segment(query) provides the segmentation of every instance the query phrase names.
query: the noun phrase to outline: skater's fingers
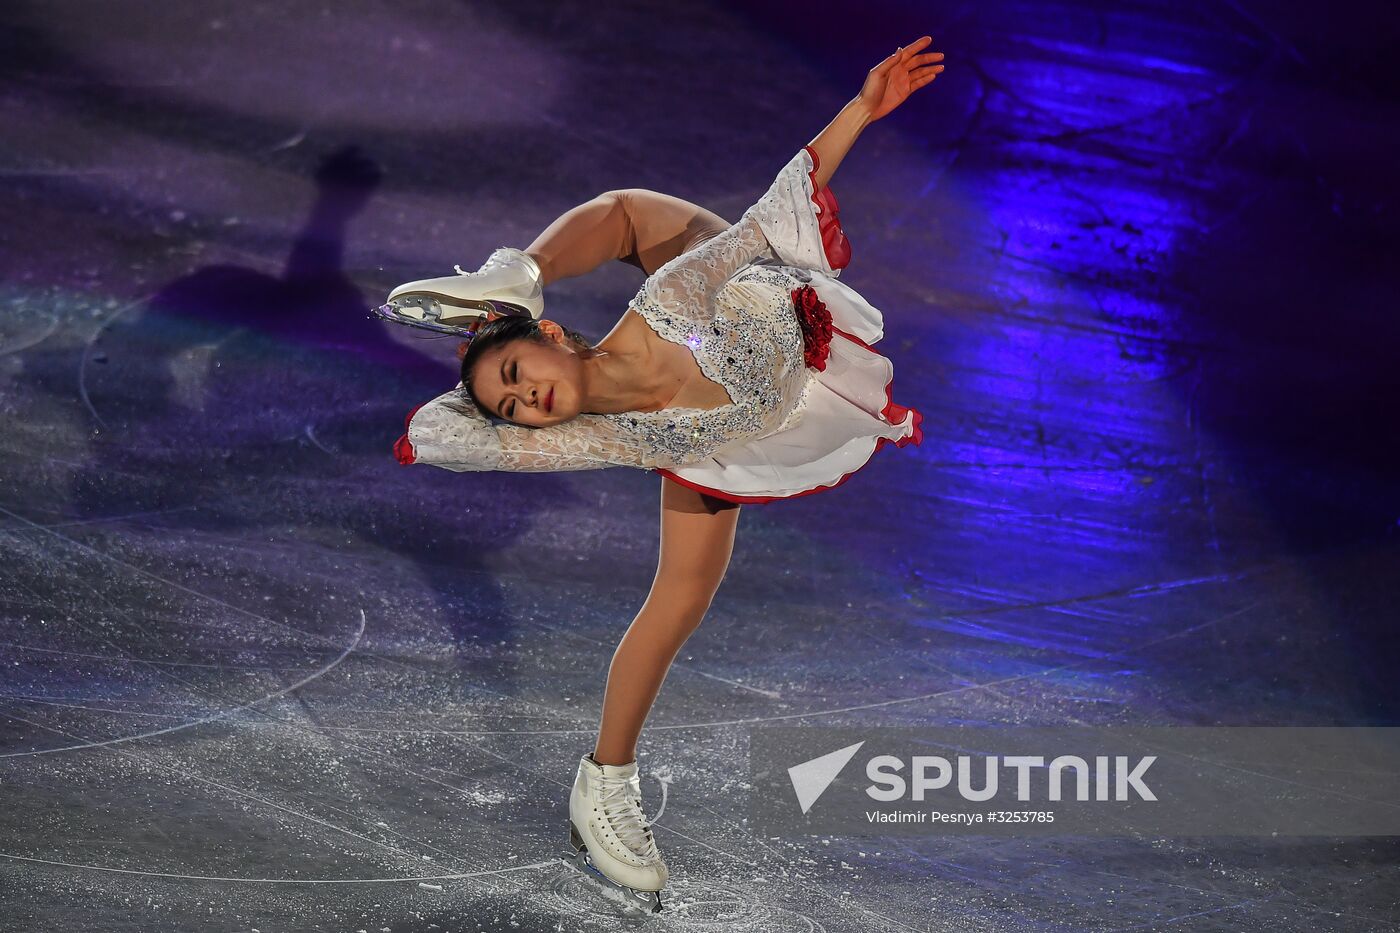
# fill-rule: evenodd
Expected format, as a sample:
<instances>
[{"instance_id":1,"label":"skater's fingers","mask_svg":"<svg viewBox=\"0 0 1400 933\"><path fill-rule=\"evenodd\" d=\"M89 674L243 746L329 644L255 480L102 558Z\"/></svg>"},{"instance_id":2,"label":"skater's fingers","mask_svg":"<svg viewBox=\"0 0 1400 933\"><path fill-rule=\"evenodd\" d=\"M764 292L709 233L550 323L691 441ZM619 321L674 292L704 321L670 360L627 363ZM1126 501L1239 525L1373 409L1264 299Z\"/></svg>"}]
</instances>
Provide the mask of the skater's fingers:
<instances>
[{"instance_id":1,"label":"skater's fingers","mask_svg":"<svg viewBox=\"0 0 1400 933\"><path fill-rule=\"evenodd\" d=\"M887 72L896 64L900 61L902 49L898 49L881 62L871 69L871 73L880 74Z\"/></svg>"},{"instance_id":2,"label":"skater's fingers","mask_svg":"<svg viewBox=\"0 0 1400 933\"><path fill-rule=\"evenodd\" d=\"M901 63L910 63L918 52L929 45L932 40L930 36L924 36L907 46L901 46L893 53L873 69L874 72L881 73L888 71L895 65ZM934 53L941 56L942 53Z\"/></svg>"}]
</instances>

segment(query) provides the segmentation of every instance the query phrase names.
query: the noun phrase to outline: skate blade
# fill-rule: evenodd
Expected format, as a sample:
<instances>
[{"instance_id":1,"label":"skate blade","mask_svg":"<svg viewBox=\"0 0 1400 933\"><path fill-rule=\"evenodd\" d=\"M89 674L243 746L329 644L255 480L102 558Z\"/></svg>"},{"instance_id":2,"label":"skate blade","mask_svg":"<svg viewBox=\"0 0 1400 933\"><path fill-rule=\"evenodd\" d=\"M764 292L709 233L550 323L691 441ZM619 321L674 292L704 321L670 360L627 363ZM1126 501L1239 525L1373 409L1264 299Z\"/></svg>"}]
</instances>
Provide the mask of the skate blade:
<instances>
[{"instance_id":1,"label":"skate blade","mask_svg":"<svg viewBox=\"0 0 1400 933\"><path fill-rule=\"evenodd\" d=\"M444 318L435 303L397 300L374 308L373 313L379 318L393 323L402 324L438 333L466 337L470 337L483 318L481 314L467 315L459 313Z\"/></svg>"},{"instance_id":2,"label":"skate blade","mask_svg":"<svg viewBox=\"0 0 1400 933\"><path fill-rule=\"evenodd\" d=\"M527 307L500 299L471 299L428 289L401 292L392 296L387 303L419 306L445 324L459 324L482 318L491 313L503 316L533 316Z\"/></svg>"},{"instance_id":3,"label":"skate blade","mask_svg":"<svg viewBox=\"0 0 1400 933\"><path fill-rule=\"evenodd\" d=\"M618 883L610 879L594 866L576 829L571 823L570 832L571 852L561 853L560 858L564 863L574 868L600 887L600 894L629 908L642 910L648 913L659 913L663 910L659 892L638 890Z\"/></svg>"}]
</instances>

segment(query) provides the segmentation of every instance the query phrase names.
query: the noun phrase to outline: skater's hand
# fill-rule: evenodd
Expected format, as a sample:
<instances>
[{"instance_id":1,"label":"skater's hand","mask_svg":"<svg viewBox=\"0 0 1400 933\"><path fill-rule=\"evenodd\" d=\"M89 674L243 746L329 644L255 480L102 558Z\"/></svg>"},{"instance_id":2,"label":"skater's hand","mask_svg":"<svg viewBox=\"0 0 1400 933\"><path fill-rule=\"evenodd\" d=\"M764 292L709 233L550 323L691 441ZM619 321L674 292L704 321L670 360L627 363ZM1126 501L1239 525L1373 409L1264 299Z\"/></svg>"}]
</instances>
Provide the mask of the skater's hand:
<instances>
[{"instance_id":1,"label":"skater's hand","mask_svg":"<svg viewBox=\"0 0 1400 933\"><path fill-rule=\"evenodd\" d=\"M902 47L871 69L857 99L868 109L872 122L886 115L903 103L914 91L932 82L945 67L940 63L945 56L940 52L918 54L932 43L931 36L923 36L908 46Z\"/></svg>"}]
</instances>

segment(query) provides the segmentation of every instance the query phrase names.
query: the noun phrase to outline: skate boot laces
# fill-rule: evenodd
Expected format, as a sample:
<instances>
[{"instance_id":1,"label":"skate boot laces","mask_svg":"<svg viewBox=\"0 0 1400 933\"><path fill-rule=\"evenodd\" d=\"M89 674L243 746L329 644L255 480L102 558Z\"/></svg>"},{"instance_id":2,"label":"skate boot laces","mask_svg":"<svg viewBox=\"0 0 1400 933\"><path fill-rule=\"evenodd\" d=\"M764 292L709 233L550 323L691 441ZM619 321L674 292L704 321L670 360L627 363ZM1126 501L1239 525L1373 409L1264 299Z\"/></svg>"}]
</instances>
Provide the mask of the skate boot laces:
<instances>
[{"instance_id":1,"label":"skate boot laces","mask_svg":"<svg viewBox=\"0 0 1400 933\"><path fill-rule=\"evenodd\" d=\"M481 267L473 273L465 270L458 264L454 264L454 270L458 275L469 276L481 274L495 269L513 266L524 270L531 285L535 284L536 271L532 259L520 251L511 248L503 247L495 250Z\"/></svg>"},{"instance_id":2,"label":"skate boot laces","mask_svg":"<svg viewBox=\"0 0 1400 933\"><path fill-rule=\"evenodd\" d=\"M641 858L650 861L660 858L649 826L639 805L640 792L629 779L601 777L598 779L600 805L609 824L625 846Z\"/></svg>"}]
</instances>

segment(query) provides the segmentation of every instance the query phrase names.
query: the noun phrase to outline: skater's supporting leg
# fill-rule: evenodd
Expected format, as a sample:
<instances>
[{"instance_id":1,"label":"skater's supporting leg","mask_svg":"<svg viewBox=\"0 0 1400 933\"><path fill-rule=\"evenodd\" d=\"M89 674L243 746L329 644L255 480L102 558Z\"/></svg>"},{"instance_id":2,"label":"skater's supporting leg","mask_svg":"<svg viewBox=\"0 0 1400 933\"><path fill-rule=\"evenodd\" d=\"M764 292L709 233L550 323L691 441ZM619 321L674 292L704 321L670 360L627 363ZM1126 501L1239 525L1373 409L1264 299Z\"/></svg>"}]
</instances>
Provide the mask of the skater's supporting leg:
<instances>
[{"instance_id":1,"label":"skater's supporting leg","mask_svg":"<svg viewBox=\"0 0 1400 933\"><path fill-rule=\"evenodd\" d=\"M698 493L668 479L662 482L661 544L658 567L648 598L617 648L609 672L599 737L593 754L601 764L626 764L636 759L637 739L669 668L684 643L701 622L726 571L732 551L740 506Z\"/></svg>"},{"instance_id":2,"label":"skater's supporting leg","mask_svg":"<svg viewBox=\"0 0 1400 933\"><path fill-rule=\"evenodd\" d=\"M573 208L553 221L526 250L541 268L543 284L584 274L615 258L638 267L649 275L664 263L731 226L723 218L684 199L641 188L611 190Z\"/></svg>"}]
</instances>

